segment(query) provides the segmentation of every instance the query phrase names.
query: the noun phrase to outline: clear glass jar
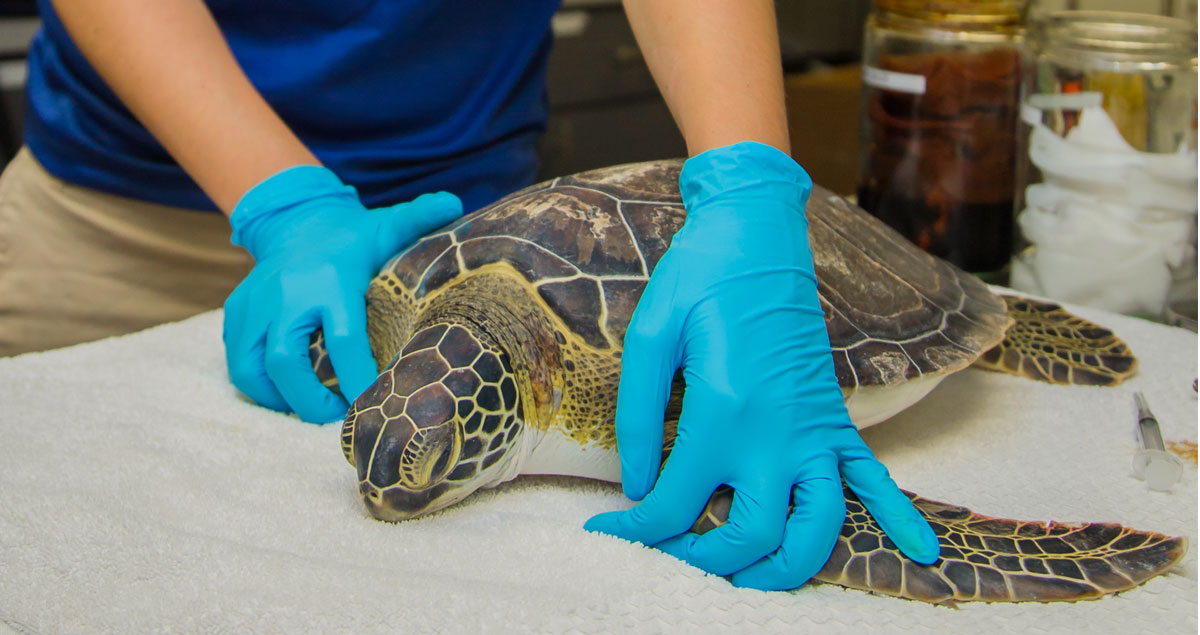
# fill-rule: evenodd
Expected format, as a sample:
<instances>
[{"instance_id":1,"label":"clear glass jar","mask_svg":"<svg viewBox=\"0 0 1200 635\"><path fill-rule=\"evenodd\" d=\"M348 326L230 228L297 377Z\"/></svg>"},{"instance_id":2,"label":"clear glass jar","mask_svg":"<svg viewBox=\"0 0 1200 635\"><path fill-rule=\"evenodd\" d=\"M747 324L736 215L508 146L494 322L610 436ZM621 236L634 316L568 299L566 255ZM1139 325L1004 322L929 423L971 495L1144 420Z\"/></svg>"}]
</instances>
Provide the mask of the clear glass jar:
<instances>
[{"instance_id":1,"label":"clear glass jar","mask_svg":"<svg viewBox=\"0 0 1200 635\"><path fill-rule=\"evenodd\" d=\"M1123 313L1159 318L1196 318L1197 65L1195 24L1176 18L1120 12L1065 11L1048 14L1033 26L1022 91L1021 122L1018 135L1021 140L1016 203L1018 235L1010 285L1019 290Z\"/></svg>"},{"instance_id":2,"label":"clear glass jar","mask_svg":"<svg viewBox=\"0 0 1200 635\"><path fill-rule=\"evenodd\" d=\"M1012 213L1018 107L1025 0L876 0L865 27L860 172L857 202L922 248L992 282L1003 282L1012 250Z\"/></svg>"}]
</instances>

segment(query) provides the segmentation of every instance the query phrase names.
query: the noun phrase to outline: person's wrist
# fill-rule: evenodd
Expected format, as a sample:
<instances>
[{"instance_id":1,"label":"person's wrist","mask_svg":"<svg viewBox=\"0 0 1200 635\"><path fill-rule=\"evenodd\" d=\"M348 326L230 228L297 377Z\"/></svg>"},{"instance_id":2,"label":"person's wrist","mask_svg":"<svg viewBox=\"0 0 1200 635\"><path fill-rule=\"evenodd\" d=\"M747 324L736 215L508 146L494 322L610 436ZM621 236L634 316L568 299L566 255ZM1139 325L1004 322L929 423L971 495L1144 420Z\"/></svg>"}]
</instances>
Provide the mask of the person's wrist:
<instances>
[{"instance_id":1,"label":"person's wrist","mask_svg":"<svg viewBox=\"0 0 1200 635\"><path fill-rule=\"evenodd\" d=\"M804 169L790 156L773 146L753 141L745 141L705 151L686 160L679 178L680 192L689 214L711 200L728 193L766 185L777 191L776 196L786 196L803 214L804 204L812 187L812 180Z\"/></svg>"},{"instance_id":2,"label":"person's wrist","mask_svg":"<svg viewBox=\"0 0 1200 635\"><path fill-rule=\"evenodd\" d=\"M258 256L260 238L265 226L271 225L273 221L304 204L320 198L343 199L343 202L359 203L356 190L342 182L338 176L324 166L308 165L298 165L281 171L263 180L245 193L234 207L230 215L232 231L231 242L250 251L251 255Z\"/></svg>"}]
</instances>

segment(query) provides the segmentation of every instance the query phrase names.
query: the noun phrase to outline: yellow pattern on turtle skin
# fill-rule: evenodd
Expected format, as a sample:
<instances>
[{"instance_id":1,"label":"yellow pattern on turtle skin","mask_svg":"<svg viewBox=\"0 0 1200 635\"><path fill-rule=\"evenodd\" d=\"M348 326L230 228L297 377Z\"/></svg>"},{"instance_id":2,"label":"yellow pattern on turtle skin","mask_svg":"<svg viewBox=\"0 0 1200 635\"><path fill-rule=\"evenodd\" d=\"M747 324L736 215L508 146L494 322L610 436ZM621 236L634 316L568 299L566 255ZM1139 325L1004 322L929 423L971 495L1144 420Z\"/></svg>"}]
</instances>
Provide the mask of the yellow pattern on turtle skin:
<instances>
[{"instance_id":1,"label":"yellow pattern on turtle skin","mask_svg":"<svg viewBox=\"0 0 1200 635\"><path fill-rule=\"evenodd\" d=\"M386 274L377 278L368 291L368 330L373 349L382 367L397 354L416 330L432 324L460 324L480 337L495 341L502 350L524 352L510 355L527 426L542 430L554 428L580 444L595 444L604 449L616 448L612 414L617 376L620 370L619 350L597 350L569 329L523 277L507 263L497 262L466 272L452 285L445 285L414 301L414 293ZM485 334L477 326L482 320L491 323ZM561 395L555 408L555 390ZM536 404L533 413L527 405Z\"/></svg>"},{"instance_id":2,"label":"yellow pattern on turtle skin","mask_svg":"<svg viewBox=\"0 0 1200 635\"><path fill-rule=\"evenodd\" d=\"M402 350L416 330L415 322L421 308L413 297L412 291L404 286L397 277L385 270L373 280L368 289L366 299L368 336L377 365L377 371L382 372L396 355Z\"/></svg>"},{"instance_id":3,"label":"yellow pattern on turtle skin","mask_svg":"<svg viewBox=\"0 0 1200 635\"><path fill-rule=\"evenodd\" d=\"M1109 386L1119 384L1136 371L1137 361L1127 344L1106 328L1070 313L1059 305L1016 296L1003 296L1014 323L1007 331L1001 344L983 354L975 363L976 367L1014 374L1054 384L1097 385Z\"/></svg>"},{"instance_id":4,"label":"yellow pattern on turtle skin","mask_svg":"<svg viewBox=\"0 0 1200 635\"><path fill-rule=\"evenodd\" d=\"M924 566L903 557L851 491L846 488L847 516L831 556L813 580L886 595L951 606L962 601L1003 602L1088 600L1127 590L1176 565L1187 554L1188 540L1108 523L1066 523L1012 520L986 516L962 507L927 499L905 492L938 535L941 551L939 562ZM713 496L691 530L702 534L726 523L734 492L724 485Z\"/></svg>"}]
</instances>

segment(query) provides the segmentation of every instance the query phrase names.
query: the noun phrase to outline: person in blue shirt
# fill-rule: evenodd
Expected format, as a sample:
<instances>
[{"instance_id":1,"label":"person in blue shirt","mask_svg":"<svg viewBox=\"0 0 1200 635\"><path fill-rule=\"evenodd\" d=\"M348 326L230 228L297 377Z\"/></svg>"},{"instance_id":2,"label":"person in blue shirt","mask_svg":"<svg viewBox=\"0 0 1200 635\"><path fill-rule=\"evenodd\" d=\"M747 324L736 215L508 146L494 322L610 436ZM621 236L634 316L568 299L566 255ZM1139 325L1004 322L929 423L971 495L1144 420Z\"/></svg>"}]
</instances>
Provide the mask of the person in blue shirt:
<instances>
[{"instance_id":1,"label":"person in blue shirt","mask_svg":"<svg viewBox=\"0 0 1200 635\"><path fill-rule=\"evenodd\" d=\"M253 258L225 301L224 343L231 382L258 404L315 422L336 421L346 414L347 401L319 384L307 357L309 335L321 327L343 392L352 399L376 378L366 332L364 291L381 264L421 235L534 180L534 143L545 122L544 78L554 0L469 3L427 0L42 0L44 27L31 48L26 151L0 179L0 223L8 218L20 247L0 260L0 297L6 270L32 276L20 296L55 288L53 304L17 310L0 305L0 340L13 340L13 315L38 325L58 314L135 310L118 292L84 300L84 284L62 293L94 246L121 232L152 248L107 248L130 261L95 278L151 279L170 262L182 279L145 285L172 297L188 295L219 275L185 258L212 234L229 238ZM828 559L844 518L843 478L906 555L925 564L938 559L937 538L863 442L846 414L819 305L804 210L812 182L790 156L773 3L769 0L625 0L626 11L647 62L687 143L689 157L679 180L689 217L651 277L626 336L616 416L623 488L640 505L589 519L585 527L651 545L741 585L765 589L792 588L810 578ZM674 452L660 467L663 412L673 375L681 368L688 382ZM723 483L736 490L729 524L701 536L686 532L714 489ZM55 254L31 267L33 251L57 225L76 239L39 252Z\"/></svg>"}]
</instances>

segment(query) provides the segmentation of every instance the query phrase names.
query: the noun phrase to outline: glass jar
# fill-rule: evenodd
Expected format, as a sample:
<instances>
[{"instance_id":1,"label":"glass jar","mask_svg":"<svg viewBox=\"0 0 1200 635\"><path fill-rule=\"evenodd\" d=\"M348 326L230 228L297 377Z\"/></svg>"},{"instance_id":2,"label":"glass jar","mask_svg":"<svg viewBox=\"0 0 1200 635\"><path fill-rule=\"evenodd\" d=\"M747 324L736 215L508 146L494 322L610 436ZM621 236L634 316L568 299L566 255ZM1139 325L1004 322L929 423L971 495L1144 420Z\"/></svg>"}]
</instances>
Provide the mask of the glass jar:
<instances>
[{"instance_id":1,"label":"glass jar","mask_svg":"<svg viewBox=\"0 0 1200 635\"><path fill-rule=\"evenodd\" d=\"M1012 213L1018 107L1025 0L876 0L865 27L860 171L857 203L922 248L992 282L1003 282L1012 250Z\"/></svg>"},{"instance_id":2,"label":"glass jar","mask_svg":"<svg viewBox=\"0 0 1200 635\"><path fill-rule=\"evenodd\" d=\"M1156 318L1196 318L1197 61L1195 24L1176 18L1120 12L1066 11L1048 14L1034 25L1023 83L1016 213L1018 234L1010 284L1019 290L1114 311Z\"/></svg>"}]
</instances>

